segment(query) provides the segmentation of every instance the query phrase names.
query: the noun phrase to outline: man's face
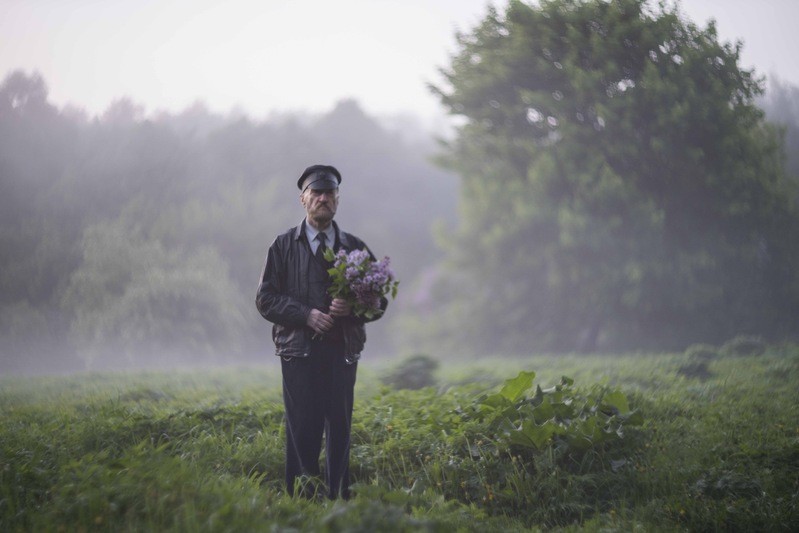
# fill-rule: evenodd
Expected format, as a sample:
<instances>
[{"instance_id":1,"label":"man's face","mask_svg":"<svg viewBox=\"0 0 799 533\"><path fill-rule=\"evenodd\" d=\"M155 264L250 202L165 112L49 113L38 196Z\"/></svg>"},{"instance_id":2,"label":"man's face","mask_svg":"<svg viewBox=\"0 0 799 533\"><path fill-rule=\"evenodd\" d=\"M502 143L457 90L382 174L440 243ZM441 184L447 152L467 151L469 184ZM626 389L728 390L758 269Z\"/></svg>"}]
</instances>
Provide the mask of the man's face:
<instances>
[{"instance_id":1,"label":"man's face","mask_svg":"<svg viewBox=\"0 0 799 533\"><path fill-rule=\"evenodd\" d=\"M309 188L304 191L299 198L306 211L307 217L313 226L322 229L327 227L333 219L337 210L338 198L338 189L313 190Z\"/></svg>"}]
</instances>

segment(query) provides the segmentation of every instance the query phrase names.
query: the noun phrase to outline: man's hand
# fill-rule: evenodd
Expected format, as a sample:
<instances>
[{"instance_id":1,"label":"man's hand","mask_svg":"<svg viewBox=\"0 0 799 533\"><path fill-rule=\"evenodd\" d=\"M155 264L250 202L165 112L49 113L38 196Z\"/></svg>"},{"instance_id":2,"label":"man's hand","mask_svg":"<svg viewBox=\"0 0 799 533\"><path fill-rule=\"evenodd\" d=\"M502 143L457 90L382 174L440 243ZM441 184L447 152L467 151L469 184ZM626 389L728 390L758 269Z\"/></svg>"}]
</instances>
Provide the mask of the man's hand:
<instances>
[{"instance_id":1,"label":"man's hand","mask_svg":"<svg viewBox=\"0 0 799 533\"><path fill-rule=\"evenodd\" d=\"M329 330L333 326L334 322L333 317L316 309L312 309L308 316L306 323L316 334L323 334Z\"/></svg>"},{"instance_id":2,"label":"man's hand","mask_svg":"<svg viewBox=\"0 0 799 533\"><path fill-rule=\"evenodd\" d=\"M351 313L351 305L342 299L337 298L332 301L330 308L330 315L336 317L340 317L349 316Z\"/></svg>"}]
</instances>

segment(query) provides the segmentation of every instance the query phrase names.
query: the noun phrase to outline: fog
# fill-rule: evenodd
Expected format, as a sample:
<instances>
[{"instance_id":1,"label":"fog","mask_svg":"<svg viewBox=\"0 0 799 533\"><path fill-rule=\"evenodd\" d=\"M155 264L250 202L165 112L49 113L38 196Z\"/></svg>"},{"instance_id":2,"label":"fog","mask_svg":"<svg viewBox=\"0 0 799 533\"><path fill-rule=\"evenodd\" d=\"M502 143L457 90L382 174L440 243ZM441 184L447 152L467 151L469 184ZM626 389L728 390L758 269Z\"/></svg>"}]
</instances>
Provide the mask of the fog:
<instances>
[{"instance_id":1,"label":"fog","mask_svg":"<svg viewBox=\"0 0 799 533\"><path fill-rule=\"evenodd\" d=\"M4 138L3 253L3 363L4 371L93 369L264 361L274 353L269 324L258 314L253 301L267 249L277 234L300 222L305 215L295 182L306 166L316 163L334 164L343 175L338 221L342 228L362 237L378 257L389 256L402 288L385 318L369 326L369 352L381 357L399 351L391 323L414 296L414 282L440 259L432 231L433 224L453 225L457 198L457 178L430 163L435 140L409 121L399 130L367 116L355 101L342 101L327 113L294 115L256 122L245 116L221 116L196 105L178 114L143 118L132 100L122 99L92 121L72 108L59 109L48 103L46 82L39 76L11 73L3 85L4 112L0 119Z\"/></svg>"},{"instance_id":2,"label":"fog","mask_svg":"<svg viewBox=\"0 0 799 533\"><path fill-rule=\"evenodd\" d=\"M535 170L515 176L514 142L480 145L467 135L478 127L499 125L476 112L442 118L448 109L393 109L366 96L331 98L332 89L321 99L303 92L298 101L257 110L205 101L201 83L162 107L130 88L99 110L63 97L63 87L34 68L7 70L0 85L0 372L7 374L258 364L274 361L271 327L254 308L255 293L268 247L276 235L300 222L304 215L295 182L303 169L314 162L336 165L343 177L337 222L364 240L378 257L389 256L401 287L384 318L368 325L365 357L381 359L423 353L438 357L475 357L481 354L523 355L535 351L681 350L691 343L720 343L736 333L762 335L773 341L789 340L797 301L787 288L795 284L796 248L779 238L796 230L795 192L777 197L791 199L783 217L712 220L707 226L724 223L728 247L716 256L715 234L679 236L680 272L668 272L655 282L645 279L658 265L630 264L629 258L652 260L646 238L636 234L633 250L610 243L607 256L585 255L605 235L582 233L596 241L581 249L569 249L575 238L565 230L603 224L625 209L609 201L610 219L585 218L575 201L553 215L549 205L522 202L533 189L540 199L556 187L535 181ZM799 176L799 89L772 71L766 94L756 100L770 122L782 128L779 141L786 156L774 174L775 191ZM444 83L438 99L424 81L441 84L445 76L413 81L428 98L451 103L462 95ZM747 189L741 197L746 209L756 213L761 198ZM672 300L663 280L679 281L686 298ZM445 69L452 44L429 50ZM562 233L548 242L551 223L534 225L551 215ZM744 281L748 292L735 301L728 288ZM460 14L459 23L471 27L479 16ZM207 100L213 101L224 88L211 84ZM661 216L651 201L644 220ZM500 109L500 102L484 97L487 110ZM686 211L675 211L686 220L705 215ZM639 329L625 326L649 312ZM547 143L531 137L536 151ZM521 166L532 170L537 155ZM718 309L730 309L729 317L719 317ZM106 97L87 96L94 105ZM572 273L578 281L563 288Z\"/></svg>"},{"instance_id":3,"label":"fog","mask_svg":"<svg viewBox=\"0 0 799 533\"><path fill-rule=\"evenodd\" d=\"M86 109L91 115L103 113L114 100L130 95L149 112L165 110L176 114L199 100L215 112L226 113L237 108L260 120L275 112L328 112L340 99L355 98L370 115L389 116L413 113L429 124L440 120L444 114L438 100L426 90L425 83L440 81L438 71L457 49L456 32L469 32L483 19L490 4L504 9L508 2L493 0L407 0L403 2L368 0L265 2L254 0L108 0L100 3L93 0L0 1L0 32L5 44L0 49L0 75L16 69L41 72L50 85L52 102L60 107L68 104ZM799 4L793 0L681 0L685 16L702 25L716 19L720 39L728 43L743 40L742 65L765 74L776 73L791 84L799 84L799 63L795 59L799 37L792 27L799 14Z\"/></svg>"}]
</instances>

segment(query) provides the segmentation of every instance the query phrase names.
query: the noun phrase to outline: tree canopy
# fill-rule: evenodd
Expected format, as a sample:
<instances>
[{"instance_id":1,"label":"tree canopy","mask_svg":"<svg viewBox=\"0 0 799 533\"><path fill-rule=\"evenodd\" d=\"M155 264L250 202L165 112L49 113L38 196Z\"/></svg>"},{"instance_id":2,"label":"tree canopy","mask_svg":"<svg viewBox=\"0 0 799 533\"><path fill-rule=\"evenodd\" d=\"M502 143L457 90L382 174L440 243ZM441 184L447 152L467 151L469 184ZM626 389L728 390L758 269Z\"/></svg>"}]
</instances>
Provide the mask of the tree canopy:
<instances>
[{"instance_id":1,"label":"tree canopy","mask_svg":"<svg viewBox=\"0 0 799 533\"><path fill-rule=\"evenodd\" d=\"M797 330L799 318L799 259L795 182L785 177L781 137L755 104L764 81L738 64L741 45L720 43L713 24L701 29L682 17L677 7L637 0L543 0L535 6L513 0L502 13L493 8L474 31L459 36L459 49L442 73L444 82L432 88L450 113L462 121L454 140L445 147L442 162L462 177L461 224L447 239L451 246L444 272L432 290L444 304L429 311L446 318L439 324L420 328L420 338L439 338L446 332L453 347L480 352L616 348L679 347L691 342L722 340L742 331L777 337Z\"/></svg>"}]
</instances>

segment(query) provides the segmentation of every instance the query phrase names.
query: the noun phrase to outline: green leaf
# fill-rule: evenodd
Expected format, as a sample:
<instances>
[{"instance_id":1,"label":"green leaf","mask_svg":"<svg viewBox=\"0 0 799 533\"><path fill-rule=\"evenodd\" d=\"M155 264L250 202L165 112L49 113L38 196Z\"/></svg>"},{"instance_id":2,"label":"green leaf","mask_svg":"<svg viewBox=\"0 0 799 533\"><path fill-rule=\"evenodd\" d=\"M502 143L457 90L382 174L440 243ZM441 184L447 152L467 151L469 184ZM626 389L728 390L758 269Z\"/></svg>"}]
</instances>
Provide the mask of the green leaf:
<instances>
[{"instance_id":1,"label":"green leaf","mask_svg":"<svg viewBox=\"0 0 799 533\"><path fill-rule=\"evenodd\" d=\"M644 421L643 416L639 410L635 410L628 413L625 417L624 415L624 420L627 425L638 426L643 425Z\"/></svg>"},{"instance_id":2,"label":"green leaf","mask_svg":"<svg viewBox=\"0 0 799 533\"><path fill-rule=\"evenodd\" d=\"M508 432L508 439L510 444L527 448L531 448L536 449L538 448L534 442L522 431L518 429L515 429Z\"/></svg>"},{"instance_id":3,"label":"green leaf","mask_svg":"<svg viewBox=\"0 0 799 533\"><path fill-rule=\"evenodd\" d=\"M543 423L555 417L555 411L552 405L549 400L545 398L541 404L535 408L533 413L535 422L539 423Z\"/></svg>"},{"instance_id":4,"label":"green leaf","mask_svg":"<svg viewBox=\"0 0 799 533\"><path fill-rule=\"evenodd\" d=\"M577 411L572 403L553 403L553 408L555 412L555 417L560 420L563 420L575 418L577 415Z\"/></svg>"},{"instance_id":5,"label":"green leaf","mask_svg":"<svg viewBox=\"0 0 799 533\"><path fill-rule=\"evenodd\" d=\"M507 399L511 402L516 402L525 392L531 388L534 379L536 375L534 371L522 371L514 378L506 380L499 394Z\"/></svg>"},{"instance_id":6,"label":"green leaf","mask_svg":"<svg viewBox=\"0 0 799 533\"><path fill-rule=\"evenodd\" d=\"M532 422L524 423L522 429L526 435L540 449L557 433L559 428L555 423L550 421L538 426Z\"/></svg>"},{"instance_id":7,"label":"green leaf","mask_svg":"<svg viewBox=\"0 0 799 533\"><path fill-rule=\"evenodd\" d=\"M607 394L603 398L603 404L615 408L619 414L624 415L630 412L629 405L625 394L620 391L614 391Z\"/></svg>"},{"instance_id":8,"label":"green leaf","mask_svg":"<svg viewBox=\"0 0 799 533\"><path fill-rule=\"evenodd\" d=\"M531 420L525 420L519 427L509 432L508 436L511 443L528 448L543 449L551 440L554 435L561 432L559 426L553 422L549 421L540 425Z\"/></svg>"},{"instance_id":9,"label":"green leaf","mask_svg":"<svg viewBox=\"0 0 799 533\"><path fill-rule=\"evenodd\" d=\"M480 400L480 404L489 407L496 409L502 408L506 408L512 406L512 403L506 397L501 394L497 393L497 394L490 395Z\"/></svg>"}]
</instances>

